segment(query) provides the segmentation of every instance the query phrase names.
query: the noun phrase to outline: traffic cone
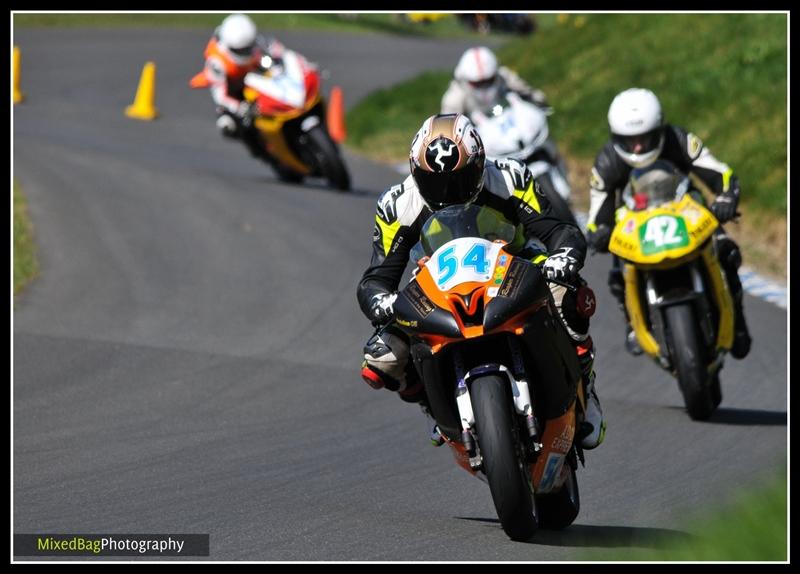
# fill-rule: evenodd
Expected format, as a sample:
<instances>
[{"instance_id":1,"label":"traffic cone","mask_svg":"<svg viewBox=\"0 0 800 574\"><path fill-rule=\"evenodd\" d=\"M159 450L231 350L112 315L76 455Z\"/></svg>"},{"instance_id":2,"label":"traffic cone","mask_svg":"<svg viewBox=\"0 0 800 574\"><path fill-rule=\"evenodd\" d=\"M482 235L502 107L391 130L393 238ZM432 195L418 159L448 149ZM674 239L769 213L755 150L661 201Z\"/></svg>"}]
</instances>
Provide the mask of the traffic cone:
<instances>
[{"instance_id":1,"label":"traffic cone","mask_svg":"<svg viewBox=\"0 0 800 574\"><path fill-rule=\"evenodd\" d=\"M153 120L158 116L158 112L155 106L155 83L156 67L154 62L147 62L144 67L138 87L134 103L126 108L125 113L128 117L143 120Z\"/></svg>"},{"instance_id":2,"label":"traffic cone","mask_svg":"<svg viewBox=\"0 0 800 574\"><path fill-rule=\"evenodd\" d=\"M21 56L19 48L16 45L13 50L13 101L15 104L24 101L24 94L20 89L20 74Z\"/></svg>"},{"instance_id":3,"label":"traffic cone","mask_svg":"<svg viewBox=\"0 0 800 574\"><path fill-rule=\"evenodd\" d=\"M331 91L327 114L327 120L328 130L333 140L338 143L342 143L346 137L346 132L344 114L344 108L342 91L340 87L334 86Z\"/></svg>"}]
</instances>

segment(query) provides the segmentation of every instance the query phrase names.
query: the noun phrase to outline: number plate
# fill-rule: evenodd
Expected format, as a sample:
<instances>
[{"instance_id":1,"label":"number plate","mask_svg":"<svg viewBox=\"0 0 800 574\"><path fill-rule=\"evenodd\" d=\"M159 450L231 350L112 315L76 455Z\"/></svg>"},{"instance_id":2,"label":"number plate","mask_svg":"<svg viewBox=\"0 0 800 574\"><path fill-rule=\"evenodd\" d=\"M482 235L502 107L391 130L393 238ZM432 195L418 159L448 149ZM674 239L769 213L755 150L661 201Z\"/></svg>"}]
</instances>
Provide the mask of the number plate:
<instances>
[{"instance_id":1,"label":"number plate","mask_svg":"<svg viewBox=\"0 0 800 574\"><path fill-rule=\"evenodd\" d=\"M438 288L442 291L447 291L458 285L467 282L487 282L492 278L496 260L502 244L478 238L458 238L447 243L437 250L426 264Z\"/></svg>"},{"instance_id":2,"label":"number plate","mask_svg":"<svg viewBox=\"0 0 800 574\"><path fill-rule=\"evenodd\" d=\"M642 254L648 255L677 248L684 247L689 244L689 237L686 224L683 218L669 215L659 215L649 219L638 228Z\"/></svg>"}]
</instances>

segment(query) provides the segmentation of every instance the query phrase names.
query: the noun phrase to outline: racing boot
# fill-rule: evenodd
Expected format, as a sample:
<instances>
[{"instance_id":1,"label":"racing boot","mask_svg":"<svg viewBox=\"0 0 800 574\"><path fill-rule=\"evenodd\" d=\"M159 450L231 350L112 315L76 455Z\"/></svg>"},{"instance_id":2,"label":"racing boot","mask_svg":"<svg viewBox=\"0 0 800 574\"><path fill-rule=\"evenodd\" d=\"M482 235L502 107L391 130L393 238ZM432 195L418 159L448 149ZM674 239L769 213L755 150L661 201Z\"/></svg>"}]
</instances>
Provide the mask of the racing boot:
<instances>
[{"instance_id":1,"label":"racing boot","mask_svg":"<svg viewBox=\"0 0 800 574\"><path fill-rule=\"evenodd\" d=\"M626 350L632 355L637 356L642 354L643 350L639 344L635 333L629 323L626 323L626 327L625 346Z\"/></svg>"},{"instance_id":2,"label":"racing boot","mask_svg":"<svg viewBox=\"0 0 800 574\"><path fill-rule=\"evenodd\" d=\"M426 418L426 430L430 432L430 440L433 446L437 447L442 445L446 442L440 431L440 430L432 414L426 399L419 402L419 404L421 409Z\"/></svg>"},{"instance_id":3,"label":"racing boot","mask_svg":"<svg viewBox=\"0 0 800 574\"><path fill-rule=\"evenodd\" d=\"M749 332L745 319L743 308L743 299L742 292L739 290L738 297L734 297L735 316L734 323L734 341L730 353L735 359L740 360L746 357L749 353L752 341Z\"/></svg>"},{"instance_id":4,"label":"racing boot","mask_svg":"<svg viewBox=\"0 0 800 574\"><path fill-rule=\"evenodd\" d=\"M396 392L406 391L406 371L409 355L409 349L404 334L390 327L377 330L363 348L364 356L361 372L362 380L374 389L384 388Z\"/></svg>"},{"instance_id":5,"label":"racing boot","mask_svg":"<svg viewBox=\"0 0 800 574\"><path fill-rule=\"evenodd\" d=\"M582 381L584 385L584 393L586 406L584 420L579 429L579 434L581 438L581 444L584 450L590 450L595 448L603 442L606 429L606 424L595 388L596 375L593 368L594 348L592 340L590 336L587 340L577 346L577 351L582 373Z\"/></svg>"}]
</instances>

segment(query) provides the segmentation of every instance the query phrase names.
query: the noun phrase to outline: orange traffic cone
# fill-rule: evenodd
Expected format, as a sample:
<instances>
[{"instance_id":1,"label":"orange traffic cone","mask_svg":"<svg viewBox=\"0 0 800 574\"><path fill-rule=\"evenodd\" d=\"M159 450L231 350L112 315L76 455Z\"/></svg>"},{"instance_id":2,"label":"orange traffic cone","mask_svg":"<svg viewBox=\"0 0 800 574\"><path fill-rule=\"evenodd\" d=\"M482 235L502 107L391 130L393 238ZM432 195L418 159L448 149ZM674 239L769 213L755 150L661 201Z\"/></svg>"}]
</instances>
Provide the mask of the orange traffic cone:
<instances>
[{"instance_id":1,"label":"orange traffic cone","mask_svg":"<svg viewBox=\"0 0 800 574\"><path fill-rule=\"evenodd\" d=\"M20 75L21 55L18 47L14 45L13 54L13 101L15 104L24 101L24 94L20 88Z\"/></svg>"},{"instance_id":2,"label":"orange traffic cone","mask_svg":"<svg viewBox=\"0 0 800 574\"><path fill-rule=\"evenodd\" d=\"M155 106L155 80L156 70L155 63L151 62L147 62L144 67L138 87L134 103L126 108L125 113L128 117L143 120L153 120L158 116L158 112Z\"/></svg>"},{"instance_id":3,"label":"orange traffic cone","mask_svg":"<svg viewBox=\"0 0 800 574\"><path fill-rule=\"evenodd\" d=\"M346 132L344 114L344 108L342 91L340 87L334 86L331 91L327 114L327 122L328 130L333 140L338 143L342 143L346 137Z\"/></svg>"}]
</instances>

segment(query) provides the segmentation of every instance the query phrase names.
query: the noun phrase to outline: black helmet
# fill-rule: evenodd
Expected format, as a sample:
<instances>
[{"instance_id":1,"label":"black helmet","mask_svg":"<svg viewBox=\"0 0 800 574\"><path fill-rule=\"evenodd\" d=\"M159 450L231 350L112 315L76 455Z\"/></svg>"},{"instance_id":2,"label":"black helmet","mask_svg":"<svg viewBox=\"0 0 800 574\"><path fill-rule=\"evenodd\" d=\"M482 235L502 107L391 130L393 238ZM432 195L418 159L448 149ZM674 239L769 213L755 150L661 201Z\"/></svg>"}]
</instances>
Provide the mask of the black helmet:
<instances>
[{"instance_id":1,"label":"black helmet","mask_svg":"<svg viewBox=\"0 0 800 574\"><path fill-rule=\"evenodd\" d=\"M461 114L440 114L427 118L412 142L409 160L411 174L423 198L431 209L438 210L450 205L467 203L474 199L482 189L485 164L485 153L482 141L474 126L467 117Z\"/></svg>"}]
</instances>

